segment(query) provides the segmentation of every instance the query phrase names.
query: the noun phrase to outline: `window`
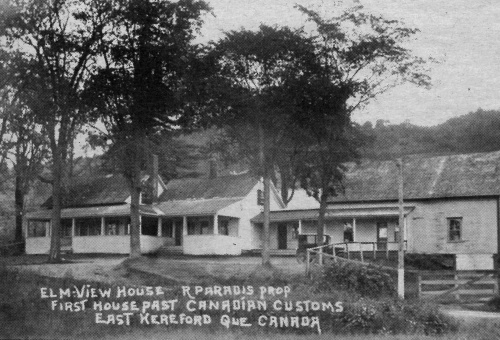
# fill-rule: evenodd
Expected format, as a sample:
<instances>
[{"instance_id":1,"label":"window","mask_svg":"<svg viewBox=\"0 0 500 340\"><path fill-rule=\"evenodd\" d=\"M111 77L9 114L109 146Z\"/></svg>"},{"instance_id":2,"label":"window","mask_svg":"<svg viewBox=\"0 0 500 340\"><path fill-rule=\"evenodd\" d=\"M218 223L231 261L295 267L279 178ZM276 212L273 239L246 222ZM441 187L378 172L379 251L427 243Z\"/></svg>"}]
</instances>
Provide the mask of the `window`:
<instances>
[{"instance_id":1,"label":"window","mask_svg":"<svg viewBox=\"0 0 500 340\"><path fill-rule=\"evenodd\" d=\"M462 218L448 218L448 239L450 242L454 242L461 241L462 239Z\"/></svg>"},{"instance_id":2,"label":"window","mask_svg":"<svg viewBox=\"0 0 500 340\"><path fill-rule=\"evenodd\" d=\"M28 237L43 237L47 236L46 232L46 228L49 226L50 222L47 220L29 220L28 225Z\"/></svg>"},{"instance_id":3,"label":"window","mask_svg":"<svg viewBox=\"0 0 500 340\"><path fill-rule=\"evenodd\" d=\"M101 218L81 218L75 220L75 235L78 236L96 236L101 234Z\"/></svg>"},{"instance_id":4,"label":"window","mask_svg":"<svg viewBox=\"0 0 500 340\"><path fill-rule=\"evenodd\" d=\"M72 219L61 219L61 230L60 228L61 233L61 237L71 237L72 235Z\"/></svg>"},{"instance_id":5,"label":"window","mask_svg":"<svg viewBox=\"0 0 500 340\"><path fill-rule=\"evenodd\" d=\"M229 235L229 221L224 219L225 220L219 220L218 229L218 233L221 235Z\"/></svg>"},{"instance_id":6,"label":"window","mask_svg":"<svg viewBox=\"0 0 500 340\"><path fill-rule=\"evenodd\" d=\"M158 234L158 218L154 217L142 216L141 220L142 234L142 235L157 236Z\"/></svg>"},{"instance_id":7,"label":"window","mask_svg":"<svg viewBox=\"0 0 500 340\"><path fill-rule=\"evenodd\" d=\"M187 227L188 236L189 235L195 235L196 233L196 221L190 220L188 220Z\"/></svg>"},{"instance_id":8,"label":"window","mask_svg":"<svg viewBox=\"0 0 500 340\"><path fill-rule=\"evenodd\" d=\"M130 222L130 218L128 217L114 217L110 218L105 218L105 235L128 235L129 226Z\"/></svg>"},{"instance_id":9,"label":"window","mask_svg":"<svg viewBox=\"0 0 500 340\"><path fill-rule=\"evenodd\" d=\"M259 189L257 191L257 205L262 206L264 205L264 198L263 191Z\"/></svg>"},{"instance_id":10,"label":"window","mask_svg":"<svg viewBox=\"0 0 500 340\"><path fill-rule=\"evenodd\" d=\"M201 234L210 234L210 225L209 221L205 220L202 220L200 223Z\"/></svg>"}]
</instances>

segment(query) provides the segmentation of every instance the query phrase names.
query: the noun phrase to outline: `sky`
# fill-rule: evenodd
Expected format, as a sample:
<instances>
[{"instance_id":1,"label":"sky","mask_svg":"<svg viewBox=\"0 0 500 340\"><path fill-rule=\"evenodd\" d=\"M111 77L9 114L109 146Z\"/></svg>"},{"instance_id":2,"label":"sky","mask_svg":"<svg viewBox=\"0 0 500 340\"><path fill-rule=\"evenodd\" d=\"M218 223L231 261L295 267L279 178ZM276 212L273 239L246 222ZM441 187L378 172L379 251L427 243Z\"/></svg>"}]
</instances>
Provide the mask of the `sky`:
<instances>
[{"instance_id":1,"label":"sky","mask_svg":"<svg viewBox=\"0 0 500 340\"><path fill-rule=\"evenodd\" d=\"M432 86L429 90L410 85L403 85L381 95L363 110L354 114L353 119L358 122L387 120L394 124L408 121L413 124L429 126L439 124L450 118L463 115L481 108L487 110L500 110L500 1L495 0L315 0L207 0L213 10L213 14L206 17L202 32L204 40L215 40L222 36L224 31L244 29L257 29L260 24L299 27L304 25L304 18L294 7L295 3L314 9L326 17L334 16L344 8L360 4L369 12L382 15L387 18L402 21L407 27L414 27L420 30L415 39L410 42L409 46L418 56L434 58L437 62L430 65L431 69Z\"/></svg>"}]
</instances>

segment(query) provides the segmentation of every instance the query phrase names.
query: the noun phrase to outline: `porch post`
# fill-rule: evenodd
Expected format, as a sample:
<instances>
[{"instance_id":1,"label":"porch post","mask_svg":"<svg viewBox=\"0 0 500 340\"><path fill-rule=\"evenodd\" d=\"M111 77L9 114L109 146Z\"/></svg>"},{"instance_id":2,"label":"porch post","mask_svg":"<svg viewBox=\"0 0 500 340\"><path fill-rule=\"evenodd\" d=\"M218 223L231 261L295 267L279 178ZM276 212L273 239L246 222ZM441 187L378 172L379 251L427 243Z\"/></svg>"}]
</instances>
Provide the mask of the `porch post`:
<instances>
[{"instance_id":1,"label":"porch post","mask_svg":"<svg viewBox=\"0 0 500 340\"><path fill-rule=\"evenodd\" d=\"M353 218L352 226L353 228L353 242L357 241L356 240L356 218Z\"/></svg>"},{"instance_id":2,"label":"porch post","mask_svg":"<svg viewBox=\"0 0 500 340\"><path fill-rule=\"evenodd\" d=\"M172 229L171 236L175 241L176 233L176 229L177 229L176 227L178 222L177 220L173 220L172 223Z\"/></svg>"},{"instance_id":3,"label":"porch post","mask_svg":"<svg viewBox=\"0 0 500 340\"><path fill-rule=\"evenodd\" d=\"M187 221L187 216L183 216L183 235L187 235L188 234Z\"/></svg>"},{"instance_id":4,"label":"porch post","mask_svg":"<svg viewBox=\"0 0 500 340\"><path fill-rule=\"evenodd\" d=\"M142 236L142 215L139 215L139 235Z\"/></svg>"},{"instance_id":5,"label":"porch post","mask_svg":"<svg viewBox=\"0 0 500 340\"><path fill-rule=\"evenodd\" d=\"M101 231L100 235L103 236L105 235L105 217L101 217Z\"/></svg>"},{"instance_id":6,"label":"porch post","mask_svg":"<svg viewBox=\"0 0 500 340\"><path fill-rule=\"evenodd\" d=\"M298 230L297 230L299 235L302 234L302 221L300 218L298 221Z\"/></svg>"},{"instance_id":7,"label":"porch post","mask_svg":"<svg viewBox=\"0 0 500 340\"><path fill-rule=\"evenodd\" d=\"M162 237L162 218L160 217L158 217L158 228L157 233L158 237Z\"/></svg>"},{"instance_id":8,"label":"porch post","mask_svg":"<svg viewBox=\"0 0 500 340\"><path fill-rule=\"evenodd\" d=\"M51 237L51 223L52 223L50 219L48 223L45 223L46 235L49 235L47 236Z\"/></svg>"},{"instance_id":9,"label":"porch post","mask_svg":"<svg viewBox=\"0 0 500 340\"><path fill-rule=\"evenodd\" d=\"M218 235L218 214L214 214L213 227L213 233L214 235Z\"/></svg>"},{"instance_id":10,"label":"porch post","mask_svg":"<svg viewBox=\"0 0 500 340\"><path fill-rule=\"evenodd\" d=\"M76 232L76 222L75 218L72 218L72 228L71 233L72 237L74 237Z\"/></svg>"}]
</instances>

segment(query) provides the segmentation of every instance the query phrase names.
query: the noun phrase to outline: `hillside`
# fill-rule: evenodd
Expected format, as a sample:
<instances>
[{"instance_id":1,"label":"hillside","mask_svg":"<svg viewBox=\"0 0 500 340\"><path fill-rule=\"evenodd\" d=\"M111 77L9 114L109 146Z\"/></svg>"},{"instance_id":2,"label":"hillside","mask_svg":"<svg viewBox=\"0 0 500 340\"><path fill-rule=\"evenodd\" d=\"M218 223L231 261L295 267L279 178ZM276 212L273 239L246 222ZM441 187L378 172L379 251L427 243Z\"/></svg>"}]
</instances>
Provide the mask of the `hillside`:
<instances>
[{"instance_id":1,"label":"hillside","mask_svg":"<svg viewBox=\"0 0 500 340\"><path fill-rule=\"evenodd\" d=\"M393 125L378 121L374 128L370 123L365 123L361 128L368 137L369 141L362 153L363 157L379 159L388 159L404 154L420 154L439 155L465 153L486 152L500 150L500 111L493 110L487 111L480 109L476 111L459 117L453 118L441 124L430 127L423 127L405 123Z\"/></svg>"}]
</instances>

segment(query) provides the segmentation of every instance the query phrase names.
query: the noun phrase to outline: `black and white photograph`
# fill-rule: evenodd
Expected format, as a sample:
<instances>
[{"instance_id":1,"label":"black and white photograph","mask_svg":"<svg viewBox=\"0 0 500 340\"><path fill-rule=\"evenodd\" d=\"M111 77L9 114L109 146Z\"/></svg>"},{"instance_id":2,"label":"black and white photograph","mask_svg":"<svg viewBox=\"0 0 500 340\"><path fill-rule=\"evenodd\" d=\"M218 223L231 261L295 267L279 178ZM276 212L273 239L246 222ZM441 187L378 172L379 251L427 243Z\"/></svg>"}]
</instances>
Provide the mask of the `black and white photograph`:
<instances>
[{"instance_id":1,"label":"black and white photograph","mask_svg":"<svg viewBox=\"0 0 500 340\"><path fill-rule=\"evenodd\" d=\"M356 340L500 340L500 2L489 0L0 0L0 339L319 340L323 339Z\"/></svg>"}]
</instances>

